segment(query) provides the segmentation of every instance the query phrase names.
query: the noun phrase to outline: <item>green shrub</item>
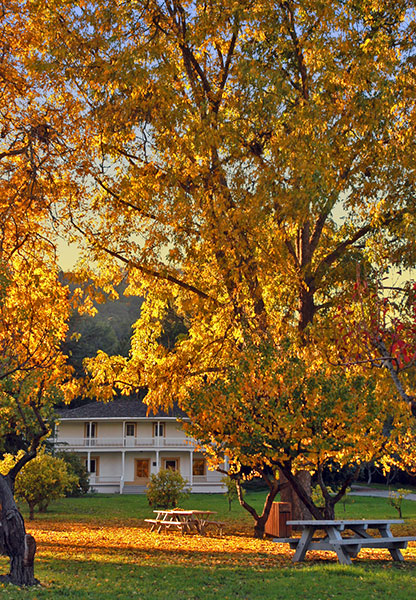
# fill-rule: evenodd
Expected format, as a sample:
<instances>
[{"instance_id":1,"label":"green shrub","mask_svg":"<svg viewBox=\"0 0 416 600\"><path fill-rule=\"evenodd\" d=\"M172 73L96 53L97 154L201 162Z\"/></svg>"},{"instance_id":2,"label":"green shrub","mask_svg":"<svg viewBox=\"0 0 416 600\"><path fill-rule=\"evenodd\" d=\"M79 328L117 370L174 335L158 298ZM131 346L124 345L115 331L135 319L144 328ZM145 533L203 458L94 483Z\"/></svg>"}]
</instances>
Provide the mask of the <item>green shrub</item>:
<instances>
[{"instance_id":1,"label":"green shrub","mask_svg":"<svg viewBox=\"0 0 416 600\"><path fill-rule=\"evenodd\" d=\"M17 475L15 483L15 496L20 499L26 501L29 507L29 519L33 519L36 505L40 512L45 512L50 501L64 496L67 490L72 488L78 477L69 472L67 465L64 460L43 452L40 452L34 459L27 463Z\"/></svg>"},{"instance_id":2,"label":"green shrub","mask_svg":"<svg viewBox=\"0 0 416 600\"><path fill-rule=\"evenodd\" d=\"M88 472L83 462L78 454L72 452L60 451L55 456L64 460L67 466L69 473L75 475L78 479L66 493L66 497L78 497L87 494L90 488Z\"/></svg>"},{"instance_id":3,"label":"green shrub","mask_svg":"<svg viewBox=\"0 0 416 600\"><path fill-rule=\"evenodd\" d=\"M156 474L152 474L146 492L149 503L152 506L163 508L173 508L177 506L180 499L184 499L189 495L189 491L186 487L188 483L181 475L178 471L174 471L170 469L162 469Z\"/></svg>"}]
</instances>

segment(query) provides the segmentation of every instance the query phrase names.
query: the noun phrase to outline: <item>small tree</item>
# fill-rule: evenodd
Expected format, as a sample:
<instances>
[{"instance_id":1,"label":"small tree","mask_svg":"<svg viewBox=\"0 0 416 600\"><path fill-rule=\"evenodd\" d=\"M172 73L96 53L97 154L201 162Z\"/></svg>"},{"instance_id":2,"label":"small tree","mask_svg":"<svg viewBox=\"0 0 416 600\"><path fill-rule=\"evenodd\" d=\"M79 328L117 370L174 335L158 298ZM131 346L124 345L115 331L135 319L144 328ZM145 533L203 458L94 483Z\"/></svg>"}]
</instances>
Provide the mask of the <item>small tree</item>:
<instances>
[{"instance_id":1,"label":"small tree","mask_svg":"<svg viewBox=\"0 0 416 600\"><path fill-rule=\"evenodd\" d=\"M15 493L16 497L26 501L29 507L29 519L33 519L35 507L38 506L39 510L45 512L50 501L64 496L67 490L70 490L77 482L79 478L75 475L70 473L67 465L64 460L42 452L35 458L24 466L16 478L15 487Z\"/></svg>"},{"instance_id":2,"label":"small tree","mask_svg":"<svg viewBox=\"0 0 416 600\"><path fill-rule=\"evenodd\" d=\"M150 505L165 508L173 508L177 506L180 499L186 498L189 494L189 490L186 488L187 482L178 471L174 471L171 469L162 469L156 474L152 474L146 492L148 500Z\"/></svg>"},{"instance_id":3,"label":"small tree","mask_svg":"<svg viewBox=\"0 0 416 600\"><path fill-rule=\"evenodd\" d=\"M226 499L227 497L229 511L231 511L232 500L238 499L238 493L236 480L227 475L226 474L221 480L227 488L225 493Z\"/></svg>"},{"instance_id":4,"label":"small tree","mask_svg":"<svg viewBox=\"0 0 416 600\"><path fill-rule=\"evenodd\" d=\"M396 491L389 491L389 503L393 508L397 510L399 514L399 518L403 518L402 509L402 502L410 492L410 490L404 489L399 489Z\"/></svg>"}]
</instances>

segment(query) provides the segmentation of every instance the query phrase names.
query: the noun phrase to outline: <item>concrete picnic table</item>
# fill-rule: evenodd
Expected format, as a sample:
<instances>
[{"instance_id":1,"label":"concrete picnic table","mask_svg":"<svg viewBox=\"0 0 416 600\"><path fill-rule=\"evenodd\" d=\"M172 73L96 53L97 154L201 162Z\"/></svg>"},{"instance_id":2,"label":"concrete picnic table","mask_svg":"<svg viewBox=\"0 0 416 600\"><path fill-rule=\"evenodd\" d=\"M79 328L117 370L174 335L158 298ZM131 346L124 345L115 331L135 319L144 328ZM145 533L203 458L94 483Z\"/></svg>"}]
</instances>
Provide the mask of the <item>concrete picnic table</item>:
<instances>
[{"instance_id":1,"label":"concrete picnic table","mask_svg":"<svg viewBox=\"0 0 416 600\"><path fill-rule=\"evenodd\" d=\"M145 521L151 523L151 531L155 530L159 533L163 530L168 531L172 529L177 529L181 530L182 534L195 530L202 535L205 535L206 528L212 525L217 527L222 535L223 523L211 519L211 515L217 514L215 511L205 510L189 510L177 509L163 510L159 509L154 511L156 514L156 519L145 519Z\"/></svg>"},{"instance_id":2,"label":"concrete picnic table","mask_svg":"<svg viewBox=\"0 0 416 600\"><path fill-rule=\"evenodd\" d=\"M403 561L404 559L400 549L406 548L409 541L416 541L416 537L394 537L390 528L392 524L399 524L405 522L399 519L387 520L366 520L288 520L287 524L303 530L300 538L273 538L276 543L289 543L291 548L296 550L292 560L294 562L303 561L308 550L327 550L336 552L340 563L346 565L352 565L351 557L356 557L362 548L380 547L388 549L394 561ZM380 535L376 538L368 532L369 529L378 531ZM313 537L317 531L324 531L324 537ZM342 536L347 531L349 532L348 536Z\"/></svg>"}]
</instances>

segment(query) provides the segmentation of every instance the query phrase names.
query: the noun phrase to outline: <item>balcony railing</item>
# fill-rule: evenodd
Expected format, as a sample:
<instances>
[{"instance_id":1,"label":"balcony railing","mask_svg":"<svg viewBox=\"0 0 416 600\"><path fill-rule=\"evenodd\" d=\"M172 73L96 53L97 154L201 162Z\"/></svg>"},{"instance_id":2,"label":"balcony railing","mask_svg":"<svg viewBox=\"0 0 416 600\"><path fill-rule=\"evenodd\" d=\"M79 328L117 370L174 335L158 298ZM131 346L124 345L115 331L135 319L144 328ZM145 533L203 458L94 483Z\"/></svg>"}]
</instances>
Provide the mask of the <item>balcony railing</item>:
<instances>
[{"instance_id":1,"label":"balcony railing","mask_svg":"<svg viewBox=\"0 0 416 600\"><path fill-rule=\"evenodd\" d=\"M60 437L55 440L55 445L60 446L64 446L68 448L92 448L96 449L101 448L191 448L197 443L190 438L154 437L147 438L141 437L136 438L132 437L128 437L124 438L120 437L114 438L103 437L91 438L68 438Z\"/></svg>"}]
</instances>

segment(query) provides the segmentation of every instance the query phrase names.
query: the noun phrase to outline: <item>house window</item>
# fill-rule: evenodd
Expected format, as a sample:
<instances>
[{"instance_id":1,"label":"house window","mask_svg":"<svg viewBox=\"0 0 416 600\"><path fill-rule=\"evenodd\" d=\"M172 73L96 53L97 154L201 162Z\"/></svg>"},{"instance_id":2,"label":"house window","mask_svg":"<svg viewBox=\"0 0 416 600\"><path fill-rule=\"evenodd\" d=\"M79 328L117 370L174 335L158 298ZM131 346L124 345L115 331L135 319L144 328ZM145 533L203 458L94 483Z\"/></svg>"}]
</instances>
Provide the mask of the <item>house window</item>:
<instances>
[{"instance_id":1,"label":"house window","mask_svg":"<svg viewBox=\"0 0 416 600\"><path fill-rule=\"evenodd\" d=\"M193 476L205 476L206 472L206 462L204 458L194 458L193 463Z\"/></svg>"},{"instance_id":2,"label":"house window","mask_svg":"<svg viewBox=\"0 0 416 600\"><path fill-rule=\"evenodd\" d=\"M179 469L179 459L175 458L168 458L164 459L164 467L165 469L169 469L173 471L178 471Z\"/></svg>"},{"instance_id":3,"label":"house window","mask_svg":"<svg viewBox=\"0 0 416 600\"><path fill-rule=\"evenodd\" d=\"M90 438L95 438L96 436L97 428L97 424L94 422L88 422L86 423L85 424L85 437Z\"/></svg>"},{"instance_id":4,"label":"house window","mask_svg":"<svg viewBox=\"0 0 416 600\"><path fill-rule=\"evenodd\" d=\"M153 428L153 433L154 437L161 437L165 436L165 424L163 423L161 423L157 422L159 423L154 423Z\"/></svg>"},{"instance_id":5,"label":"house window","mask_svg":"<svg viewBox=\"0 0 416 600\"><path fill-rule=\"evenodd\" d=\"M99 458L97 457L95 458L91 458L90 461L90 466L89 473L94 475L98 475L99 473ZM85 466L88 471L88 461L89 460L85 459Z\"/></svg>"},{"instance_id":6,"label":"house window","mask_svg":"<svg viewBox=\"0 0 416 600\"><path fill-rule=\"evenodd\" d=\"M139 478L148 478L149 476L149 459L137 459L136 462L136 477Z\"/></svg>"},{"instance_id":7,"label":"house window","mask_svg":"<svg viewBox=\"0 0 416 600\"><path fill-rule=\"evenodd\" d=\"M126 432L126 436L131 437L135 437L136 435L136 423L126 423L126 427L125 432Z\"/></svg>"}]
</instances>

